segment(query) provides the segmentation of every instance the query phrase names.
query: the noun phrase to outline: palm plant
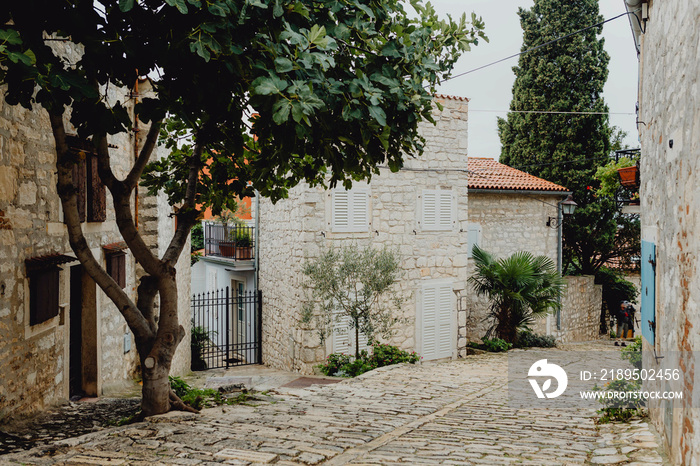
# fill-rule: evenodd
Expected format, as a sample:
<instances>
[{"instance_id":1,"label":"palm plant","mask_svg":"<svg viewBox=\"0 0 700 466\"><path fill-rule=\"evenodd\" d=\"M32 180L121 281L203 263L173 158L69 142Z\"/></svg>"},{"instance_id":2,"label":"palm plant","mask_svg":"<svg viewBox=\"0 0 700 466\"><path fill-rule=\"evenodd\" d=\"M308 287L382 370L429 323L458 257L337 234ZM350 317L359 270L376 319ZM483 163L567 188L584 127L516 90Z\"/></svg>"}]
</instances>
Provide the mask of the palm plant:
<instances>
[{"instance_id":1,"label":"palm plant","mask_svg":"<svg viewBox=\"0 0 700 466\"><path fill-rule=\"evenodd\" d=\"M560 309L560 300L564 286L564 282L553 261L545 256L537 256L525 251L518 252L506 258L497 260L494 256L474 245L472 253L477 271L468 279L478 296L486 296L490 302L489 317L492 324L486 336L495 335L510 343L514 342L519 330L528 328L536 319Z\"/></svg>"}]
</instances>

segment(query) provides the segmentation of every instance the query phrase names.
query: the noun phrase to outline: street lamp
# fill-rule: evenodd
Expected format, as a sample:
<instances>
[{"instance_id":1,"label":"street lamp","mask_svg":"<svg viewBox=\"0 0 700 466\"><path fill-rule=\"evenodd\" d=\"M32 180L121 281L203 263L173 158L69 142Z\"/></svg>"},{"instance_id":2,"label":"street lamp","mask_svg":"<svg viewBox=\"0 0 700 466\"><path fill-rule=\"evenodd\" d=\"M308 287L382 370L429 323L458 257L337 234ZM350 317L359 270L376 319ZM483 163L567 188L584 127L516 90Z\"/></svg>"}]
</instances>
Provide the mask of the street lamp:
<instances>
[{"instance_id":1,"label":"street lamp","mask_svg":"<svg viewBox=\"0 0 700 466\"><path fill-rule=\"evenodd\" d=\"M558 208L557 217L548 217L546 225L551 228L555 229L560 227L562 223L565 216L569 216L573 214L575 209L578 205L573 199L573 197L570 193L566 199L558 203Z\"/></svg>"}]
</instances>

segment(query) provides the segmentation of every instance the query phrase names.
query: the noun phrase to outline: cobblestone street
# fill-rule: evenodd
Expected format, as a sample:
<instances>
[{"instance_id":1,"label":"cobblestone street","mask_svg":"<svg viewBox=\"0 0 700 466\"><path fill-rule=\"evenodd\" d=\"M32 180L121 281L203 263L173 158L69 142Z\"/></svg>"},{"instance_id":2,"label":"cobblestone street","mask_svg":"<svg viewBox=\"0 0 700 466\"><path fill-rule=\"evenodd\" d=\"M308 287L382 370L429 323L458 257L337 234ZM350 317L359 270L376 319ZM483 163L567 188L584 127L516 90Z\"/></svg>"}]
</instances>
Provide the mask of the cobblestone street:
<instances>
[{"instance_id":1,"label":"cobblestone street","mask_svg":"<svg viewBox=\"0 0 700 466\"><path fill-rule=\"evenodd\" d=\"M217 463L236 464L266 463L287 464L532 464L662 464L655 435L644 422L596 427L594 423L595 410L520 410L509 407L507 390L508 356L487 354L447 363L391 366L337 384L298 389L277 389L270 401L254 406L241 405L208 409L199 414L172 413L127 426L109 429L0 458L1 464L180 464L184 465ZM619 359L619 351L609 351L604 353Z\"/></svg>"}]
</instances>

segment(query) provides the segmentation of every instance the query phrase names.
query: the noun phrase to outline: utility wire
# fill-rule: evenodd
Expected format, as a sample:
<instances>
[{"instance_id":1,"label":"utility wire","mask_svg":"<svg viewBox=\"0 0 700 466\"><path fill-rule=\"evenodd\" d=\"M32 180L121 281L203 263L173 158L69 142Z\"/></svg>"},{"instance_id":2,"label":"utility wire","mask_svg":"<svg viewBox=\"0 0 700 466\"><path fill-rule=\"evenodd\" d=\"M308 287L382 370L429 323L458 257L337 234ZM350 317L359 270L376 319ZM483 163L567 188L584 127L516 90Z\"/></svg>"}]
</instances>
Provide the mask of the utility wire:
<instances>
[{"instance_id":1,"label":"utility wire","mask_svg":"<svg viewBox=\"0 0 700 466\"><path fill-rule=\"evenodd\" d=\"M502 113L521 113L528 114L526 113L535 114L561 114L584 115L627 115L632 116L637 115L633 112L599 112L561 111L557 111L515 110L499 110L473 109L469 109L469 112L479 112Z\"/></svg>"},{"instance_id":2,"label":"utility wire","mask_svg":"<svg viewBox=\"0 0 700 466\"><path fill-rule=\"evenodd\" d=\"M438 85L442 84L447 81L455 79L491 66L527 53L535 51L541 48L564 39L568 38L586 31L590 29L598 27L606 23L635 12L626 12L619 15L584 28L558 38L549 41L534 47L484 65L450 77L438 83Z\"/></svg>"}]
</instances>

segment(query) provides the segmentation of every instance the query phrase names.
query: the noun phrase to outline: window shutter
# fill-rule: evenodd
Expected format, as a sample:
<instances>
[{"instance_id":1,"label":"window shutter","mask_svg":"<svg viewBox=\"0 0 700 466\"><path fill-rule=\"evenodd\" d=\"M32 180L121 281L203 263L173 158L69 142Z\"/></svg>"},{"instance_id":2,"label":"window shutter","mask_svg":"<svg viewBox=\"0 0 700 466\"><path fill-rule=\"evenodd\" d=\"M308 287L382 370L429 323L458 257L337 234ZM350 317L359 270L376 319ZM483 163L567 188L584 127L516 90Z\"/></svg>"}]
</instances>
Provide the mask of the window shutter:
<instances>
[{"instance_id":1,"label":"window shutter","mask_svg":"<svg viewBox=\"0 0 700 466\"><path fill-rule=\"evenodd\" d=\"M97 156L93 154L88 154L87 159L87 222L104 222L106 219L106 193L104 184L100 180L98 172Z\"/></svg>"},{"instance_id":2,"label":"window shutter","mask_svg":"<svg viewBox=\"0 0 700 466\"><path fill-rule=\"evenodd\" d=\"M351 191L351 200L352 198L351 209L352 231L357 232L368 231L368 191L363 189Z\"/></svg>"},{"instance_id":3,"label":"window shutter","mask_svg":"<svg viewBox=\"0 0 700 466\"><path fill-rule=\"evenodd\" d=\"M126 287L126 273L125 269L126 261L126 254L124 251L107 254L107 270L110 275L122 289Z\"/></svg>"},{"instance_id":4,"label":"window shutter","mask_svg":"<svg viewBox=\"0 0 700 466\"><path fill-rule=\"evenodd\" d=\"M453 221L453 198L451 190L423 190L422 195L422 230L437 230L444 231L452 229Z\"/></svg>"},{"instance_id":5,"label":"window shutter","mask_svg":"<svg viewBox=\"0 0 700 466\"><path fill-rule=\"evenodd\" d=\"M369 230L369 190L361 188L355 188L348 191L341 189L334 190L332 194L332 230L335 232L365 232Z\"/></svg>"},{"instance_id":6,"label":"window shutter","mask_svg":"<svg viewBox=\"0 0 700 466\"><path fill-rule=\"evenodd\" d=\"M426 360L436 359L437 349L437 317L437 289L434 287L427 286L423 288L422 317L422 348L423 358Z\"/></svg>"},{"instance_id":7,"label":"window shutter","mask_svg":"<svg viewBox=\"0 0 700 466\"><path fill-rule=\"evenodd\" d=\"M655 332L656 328L655 309L655 282L656 276L655 272L656 264L656 245L648 241L642 240L641 245L641 321L640 323L642 334L647 341L654 346L655 342Z\"/></svg>"},{"instance_id":8,"label":"window shutter","mask_svg":"<svg viewBox=\"0 0 700 466\"><path fill-rule=\"evenodd\" d=\"M54 266L44 269L33 271L29 277L30 299L30 325L35 325L46 321L58 315L59 299L59 268Z\"/></svg>"},{"instance_id":9,"label":"window shutter","mask_svg":"<svg viewBox=\"0 0 700 466\"><path fill-rule=\"evenodd\" d=\"M467 256L472 258L472 250L475 245L480 246L481 236L481 225L477 224L470 223L468 226L467 239Z\"/></svg>"},{"instance_id":10,"label":"window shutter","mask_svg":"<svg viewBox=\"0 0 700 466\"><path fill-rule=\"evenodd\" d=\"M338 232L348 231L350 223L350 196L348 191L340 190L334 190L332 194L332 227L333 231L340 231Z\"/></svg>"},{"instance_id":11,"label":"window shutter","mask_svg":"<svg viewBox=\"0 0 700 466\"><path fill-rule=\"evenodd\" d=\"M437 226L439 230L451 230L453 221L452 208L452 190L440 190L437 195L439 201L438 216L438 222Z\"/></svg>"},{"instance_id":12,"label":"window shutter","mask_svg":"<svg viewBox=\"0 0 700 466\"><path fill-rule=\"evenodd\" d=\"M341 315L340 311L338 311L333 313L333 336L332 353L342 353L349 354L351 351L349 328L350 317L346 315Z\"/></svg>"},{"instance_id":13,"label":"window shutter","mask_svg":"<svg viewBox=\"0 0 700 466\"><path fill-rule=\"evenodd\" d=\"M453 294L451 284L443 283L441 284L424 284L422 291L422 315L421 319L422 351L423 358L427 360L451 357L454 344L453 339Z\"/></svg>"},{"instance_id":14,"label":"window shutter","mask_svg":"<svg viewBox=\"0 0 700 466\"><path fill-rule=\"evenodd\" d=\"M85 222L86 218L86 199L87 195L86 190L86 165L84 156L79 159L79 160L73 167L73 171L72 175L73 181L73 186L77 191L77 202L79 218L81 222Z\"/></svg>"},{"instance_id":15,"label":"window shutter","mask_svg":"<svg viewBox=\"0 0 700 466\"><path fill-rule=\"evenodd\" d=\"M438 357L448 357L452 356L452 349L453 345L452 336L452 307L453 297L452 286L448 285L443 285L437 288L438 299L437 300L438 307L437 318L437 349Z\"/></svg>"}]
</instances>

